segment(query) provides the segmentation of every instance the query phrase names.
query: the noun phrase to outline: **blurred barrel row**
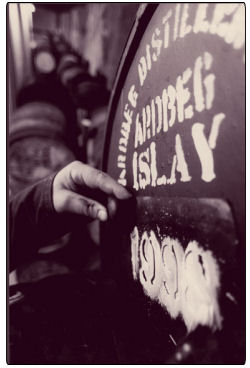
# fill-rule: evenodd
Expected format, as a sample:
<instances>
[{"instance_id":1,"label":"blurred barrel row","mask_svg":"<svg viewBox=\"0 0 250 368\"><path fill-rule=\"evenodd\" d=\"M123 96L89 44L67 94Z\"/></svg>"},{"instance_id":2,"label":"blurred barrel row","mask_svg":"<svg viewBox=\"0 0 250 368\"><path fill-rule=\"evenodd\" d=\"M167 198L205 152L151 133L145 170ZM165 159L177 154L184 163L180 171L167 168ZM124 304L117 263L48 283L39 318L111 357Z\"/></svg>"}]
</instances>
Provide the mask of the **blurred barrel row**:
<instances>
[{"instance_id":1,"label":"blurred barrel row","mask_svg":"<svg viewBox=\"0 0 250 368\"><path fill-rule=\"evenodd\" d=\"M51 32L42 30L42 31L35 29L34 32L34 41L32 51L32 62L35 75L44 74L56 73L58 67L62 57L63 59L66 55L70 55L70 60L77 60L77 62L81 62L86 69L88 69L88 62L85 60L83 60L79 53L75 50L72 47L65 39L62 35L53 35Z\"/></svg>"},{"instance_id":2,"label":"blurred barrel row","mask_svg":"<svg viewBox=\"0 0 250 368\"><path fill-rule=\"evenodd\" d=\"M32 74L16 93L16 109L9 118L9 188L10 198L28 186L35 183L51 174L55 173L71 162L77 159L84 162L90 163L88 156L90 151L89 146L93 147L93 138L97 142L99 159L102 154L103 129L109 93L106 86L106 78L100 74L93 76L89 73L89 64L61 35L35 30L31 53ZM76 260L73 254L79 254L78 260L85 259L90 252L89 237L84 227L77 233L68 234L48 244L44 244L39 252L38 259L39 263L44 256L46 261L39 270L39 277L51 272L46 256L47 253L60 252L62 259L75 264ZM33 280L33 263L17 271L17 279L21 281L24 277ZM83 252L81 241L84 237L86 245ZM57 264L52 272L59 272ZM92 161L93 166L96 166L96 162ZM72 249L68 255L68 248ZM64 246L70 244L69 248ZM96 156L95 152L90 153ZM102 134L97 134L99 130Z\"/></svg>"},{"instance_id":3,"label":"blurred barrel row","mask_svg":"<svg viewBox=\"0 0 250 368\"><path fill-rule=\"evenodd\" d=\"M49 32L43 33L36 32L39 36L36 41L36 46L33 50L32 55L32 63L35 76L43 76L54 75L63 86L68 89L75 106L91 111L98 105L106 104L109 96L106 86L106 78L102 75L98 73L96 76L92 76L89 72L89 64L65 39L62 35L54 35Z\"/></svg>"},{"instance_id":4,"label":"blurred barrel row","mask_svg":"<svg viewBox=\"0 0 250 368\"><path fill-rule=\"evenodd\" d=\"M32 50L32 57L33 75L22 87L18 92L16 98L17 109L10 118L9 131L9 186L11 195L16 193L31 184L60 169L75 159L87 161L88 141L97 131L91 119L95 120L95 116L100 116L99 111L105 109L108 101L109 95L106 85L106 78L100 74L93 76L88 71L88 62L81 57L62 36L54 35L49 32L42 32L36 31L34 46ZM105 122L103 117L101 123Z\"/></svg>"}]
</instances>

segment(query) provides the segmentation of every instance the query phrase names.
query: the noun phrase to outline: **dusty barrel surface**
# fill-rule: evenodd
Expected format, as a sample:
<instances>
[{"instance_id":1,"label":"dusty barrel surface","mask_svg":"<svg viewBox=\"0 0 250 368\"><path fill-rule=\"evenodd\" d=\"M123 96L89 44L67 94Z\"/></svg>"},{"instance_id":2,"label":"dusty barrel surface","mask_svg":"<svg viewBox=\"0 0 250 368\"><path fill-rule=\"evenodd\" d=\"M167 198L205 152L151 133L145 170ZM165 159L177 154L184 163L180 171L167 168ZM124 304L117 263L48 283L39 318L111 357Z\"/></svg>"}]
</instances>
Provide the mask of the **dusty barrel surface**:
<instances>
[{"instance_id":1,"label":"dusty barrel surface","mask_svg":"<svg viewBox=\"0 0 250 368\"><path fill-rule=\"evenodd\" d=\"M128 43L123 55L110 106L103 165L103 169L135 195L135 205L120 214L119 226L104 230L105 248L103 257L107 272L119 281L122 289L121 296L127 297L134 306L126 316L138 330L137 349L127 342L128 362L150 362L167 362L239 363L245 360L244 329L245 238L245 18L244 4L177 4L148 5L138 15ZM151 356L143 353L142 347L151 345ZM123 326L123 336L130 336L130 332ZM126 224L131 217L131 228L126 230ZM154 344L152 335L158 342L159 351ZM138 310L143 314L145 319L141 319Z\"/></svg>"}]
</instances>

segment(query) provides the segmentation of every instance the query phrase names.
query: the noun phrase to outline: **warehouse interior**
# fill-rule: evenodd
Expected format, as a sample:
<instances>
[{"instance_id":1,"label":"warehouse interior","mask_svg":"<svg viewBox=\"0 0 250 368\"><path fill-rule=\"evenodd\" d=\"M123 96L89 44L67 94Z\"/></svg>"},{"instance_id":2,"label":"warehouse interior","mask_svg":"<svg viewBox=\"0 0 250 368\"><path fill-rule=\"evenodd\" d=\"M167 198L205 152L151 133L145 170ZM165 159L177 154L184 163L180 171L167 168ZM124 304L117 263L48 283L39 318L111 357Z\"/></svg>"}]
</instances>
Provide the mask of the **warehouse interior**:
<instances>
[{"instance_id":1,"label":"warehouse interior","mask_svg":"<svg viewBox=\"0 0 250 368\"><path fill-rule=\"evenodd\" d=\"M131 202L118 205L117 215L105 224L97 220L73 224L71 231L36 248L36 243L29 257L23 261L21 247L17 267L7 274L7 363L12 364L215 364L243 364L245 357L245 194L244 169L245 109L244 5L239 3L74 3L33 2L35 3L7 3L7 195L10 202L31 186L54 175L76 160L98 170L103 170L132 194ZM7 269L10 254L7 243Z\"/></svg>"}]
</instances>

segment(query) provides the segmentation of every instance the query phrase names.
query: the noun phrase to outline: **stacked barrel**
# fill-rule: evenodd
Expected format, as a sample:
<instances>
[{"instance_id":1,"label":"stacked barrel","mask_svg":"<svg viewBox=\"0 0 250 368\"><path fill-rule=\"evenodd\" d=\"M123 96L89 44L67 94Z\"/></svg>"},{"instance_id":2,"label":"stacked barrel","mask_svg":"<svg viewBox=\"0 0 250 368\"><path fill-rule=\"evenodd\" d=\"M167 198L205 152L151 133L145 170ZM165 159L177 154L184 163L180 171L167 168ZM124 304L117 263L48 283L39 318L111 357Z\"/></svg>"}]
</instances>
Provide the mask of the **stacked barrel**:
<instances>
[{"instance_id":1,"label":"stacked barrel","mask_svg":"<svg viewBox=\"0 0 250 368\"><path fill-rule=\"evenodd\" d=\"M36 47L32 51L32 60L33 70L35 75L47 75L52 74L56 72L57 64L57 57L52 43L51 34L48 32L42 32L44 33L36 32Z\"/></svg>"},{"instance_id":2,"label":"stacked barrel","mask_svg":"<svg viewBox=\"0 0 250 368\"><path fill-rule=\"evenodd\" d=\"M74 160L77 156L77 129L75 111L67 90L58 82L55 75L50 74L48 75L40 75L30 81L21 89L17 95L17 108L10 120L9 131L9 182L10 196L14 195L31 184L35 183L51 174L55 173ZM54 250L60 248L68 243L70 239L68 233L65 236L49 244L45 244L41 251Z\"/></svg>"},{"instance_id":3,"label":"stacked barrel","mask_svg":"<svg viewBox=\"0 0 250 368\"><path fill-rule=\"evenodd\" d=\"M106 79L102 75L90 76L88 62L60 35L36 30L35 37L36 44L32 51L33 77L19 91L16 98L17 109L11 118L10 125L10 187L12 195L32 183L59 169L75 158L86 160L86 153L79 154L78 137L80 133L85 133L84 144L88 141L89 130L93 130L90 134L96 133L96 126L91 129L81 129L81 123L77 118L77 110L81 110L90 121L93 115L93 121L97 111L107 106L109 95L106 85Z\"/></svg>"},{"instance_id":4,"label":"stacked barrel","mask_svg":"<svg viewBox=\"0 0 250 368\"><path fill-rule=\"evenodd\" d=\"M83 63L80 56L75 52L69 50L69 51L61 55L58 65L57 74L60 81L70 92L73 98L73 94L74 84L81 78L87 78L88 74L88 67L87 63Z\"/></svg>"},{"instance_id":5,"label":"stacked barrel","mask_svg":"<svg viewBox=\"0 0 250 368\"><path fill-rule=\"evenodd\" d=\"M62 35L54 34L37 30L36 37L36 46L33 50L32 54L33 58L32 63L35 77L38 77L52 75L67 89L76 108L81 108L86 110L88 114L97 107L107 104L109 95L106 85L106 78L99 73L93 77L89 72L89 63L74 49L72 47Z\"/></svg>"},{"instance_id":6,"label":"stacked barrel","mask_svg":"<svg viewBox=\"0 0 250 368\"><path fill-rule=\"evenodd\" d=\"M99 74L95 76L90 75L88 62L82 58L80 56L76 51L70 49L62 54L58 62L57 74L59 79L63 86L67 88L76 107L84 109L89 113L97 107L103 104L107 104L109 95L106 86L106 81L105 77Z\"/></svg>"},{"instance_id":7,"label":"stacked barrel","mask_svg":"<svg viewBox=\"0 0 250 368\"><path fill-rule=\"evenodd\" d=\"M77 111L78 125L81 131L81 142L79 143L81 146L82 157L90 164L100 168L105 124L105 119L102 119L101 124L98 117L98 123L96 123L96 116L100 116L100 110L102 115L106 115L106 110L109 98L109 92L106 86L106 78L98 72L97 75L93 76L89 73L89 63L77 53L77 51L70 47L66 48L61 46L66 44L66 41L58 38L59 37L54 37L54 42L55 42L58 55L57 77L61 84L66 88Z\"/></svg>"},{"instance_id":8,"label":"stacked barrel","mask_svg":"<svg viewBox=\"0 0 250 368\"><path fill-rule=\"evenodd\" d=\"M31 184L36 182L50 174L57 171L63 167L68 163L74 160L74 155L70 148L65 144L66 126L66 118L62 111L56 106L50 103L43 101L33 101L25 104L17 109L12 118L10 127L9 136L10 141L9 168L10 176L9 181L11 194L14 194Z\"/></svg>"},{"instance_id":9,"label":"stacked barrel","mask_svg":"<svg viewBox=\"0 0 250 368\"><path fill-rule=\"evenodd\" d=\"M107 90L105 86L105 79L99 77L92 77L89 73L88 63L69 44L62 36L41 32L37 35L35 47L32 51L32 57L33 75L18 92L16 98L17 109L10 118L9 125L9 188L11 197L28 186L58 171L69 163L77 159L87 163L87 146L90 139L89 131L96 132L96 127L89 129L81 129L79 115L86 117L90 120L92 112L96 110L100 104L107 103ZM58 251L63 262L76 265L93 254L93 242L84 225L79 231L68 234L42 247L39 251L41 257L47 260L45 253ZM23 269L18 271L17 277L19 281L24 277L33 280L33 266L28 264ZM43 264L41 273L46 274L50 271L50 266ZM82 248L82 238L86 244Z\"/></svg>"}]
</instances>

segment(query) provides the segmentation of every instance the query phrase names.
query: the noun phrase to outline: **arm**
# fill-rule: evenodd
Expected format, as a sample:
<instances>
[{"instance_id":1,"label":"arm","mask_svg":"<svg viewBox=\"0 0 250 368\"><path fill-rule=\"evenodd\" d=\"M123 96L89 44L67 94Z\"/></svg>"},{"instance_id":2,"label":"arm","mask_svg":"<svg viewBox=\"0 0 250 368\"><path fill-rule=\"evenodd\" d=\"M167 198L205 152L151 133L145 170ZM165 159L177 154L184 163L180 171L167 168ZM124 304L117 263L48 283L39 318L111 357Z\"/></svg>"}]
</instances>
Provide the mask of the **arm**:
<instances>
[{"instance_id":1,"label":"arm","mask_svg":"<svg viewBox=\"0 0 250 368\"><path fill-rule=\"evenodd\" d=\"M56 220L56 214L53 207L51 195L52 189L52 184L55 174L23 190L11 198L9 206L9 240L8 255L10 271L16 267L19 264L34 256L38 249L49 241L53 234L50 234L53 228L48 225Z\"/></svg>"},{"instance_id":2,"label":"arm","mask_svg":"<svg viewBox=\"0 0 250 368\"><path fill-rule=\"evenodd\" d=\"M18 265L34 255L40 247L46 245L47 242L57 238L79 226L94 219L105 221L116 212L117 200L123 200L131 197L127 190L106 174L80 162L76 161L67 166L56 174L45 179L37 183L14 196L10 203L9 224L10 229L9 248L10 271Z\"/></svg>"}]
</instances>

